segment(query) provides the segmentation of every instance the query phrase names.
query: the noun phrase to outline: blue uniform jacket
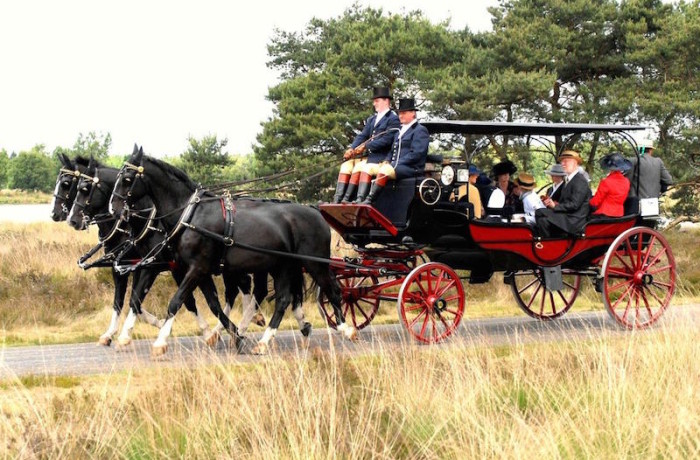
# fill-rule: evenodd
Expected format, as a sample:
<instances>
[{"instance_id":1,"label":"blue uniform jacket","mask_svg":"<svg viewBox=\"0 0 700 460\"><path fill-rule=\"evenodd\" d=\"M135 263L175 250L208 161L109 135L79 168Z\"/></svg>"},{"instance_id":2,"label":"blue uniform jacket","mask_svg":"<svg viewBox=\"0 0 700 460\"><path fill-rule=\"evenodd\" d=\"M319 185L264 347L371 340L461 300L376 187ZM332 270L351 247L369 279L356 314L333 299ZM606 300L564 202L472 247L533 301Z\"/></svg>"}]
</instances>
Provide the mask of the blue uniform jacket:
<instances>
[{"instance_id":1,"label":"blue uniform jacket","mask_svg":"<svg viewBox=\"0 0 700 460\"><path fill-rule=\"evenodd\" d=\"M430 139L428 129L418 123L414 123L399 140L398 132L395 134L390 155L386 159L394 168L397 180L415 176L424 171Z\"/></svg>"},{"instance_id":2,"label":"blue uniform jacket","mask_svg":"<svg viewBox=\"0 0 700 460\"><path fill-rule=\"evenodd\" d=\"M379 163L385 159L390 152L394 137L400 127L400 122L397 114L390 110L374 127L377 113L367 119L363 131L358 134L351 145L353 149L374 135L384 132L390 129L396 129L396 131L390 131L385 134L381 135L366 144L366 151L369 152L368 158L368 162L373 163Z\"/></svg>"}]
</instances>

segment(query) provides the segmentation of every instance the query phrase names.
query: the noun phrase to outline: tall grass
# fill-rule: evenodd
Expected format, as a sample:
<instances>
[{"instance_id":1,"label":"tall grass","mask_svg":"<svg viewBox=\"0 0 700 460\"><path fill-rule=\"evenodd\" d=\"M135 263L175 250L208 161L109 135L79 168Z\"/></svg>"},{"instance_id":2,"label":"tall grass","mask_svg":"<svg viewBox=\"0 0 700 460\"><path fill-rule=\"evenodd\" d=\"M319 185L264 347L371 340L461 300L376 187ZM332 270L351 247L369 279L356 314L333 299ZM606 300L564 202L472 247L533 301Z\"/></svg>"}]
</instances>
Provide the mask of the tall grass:
<instances>
[{"instance_id":1,"label":"tall grass","mask_svg":"<svg viewBox=\"0 0 700 460\"><path fill-rule=\"evenodd\" d=\"M48 378L8 383L0 389L3 416L0 420L2 456L33 458L260 458L697 458L700 454L700 361L696 360L700 334L694 326L679 327L613 337L592 330L587 341L491 348L479 343L461 342L439 347L403 346L397 349L387 347L372 356L350 357L315 350L301 351L299 357L262 359L257 365L240 366L224 364L188 369L163 368L74 380Z\"/></svg>"},{"instance_id":2,"label":"tall grass","mask_svg":"<svg viewBox=\"0 0 700 460\"><path fill-rule=\"evenodd\" d=\"M96 340L106 329L112 310L113 284L109 269L81 270L76 263L77 259L97 242L97 231L77 232L64 223L50 223L36 224L0 224L0 341L7 344L52 343ZM700 297L700 247L696 243L699 232L670 231L667 235L675 254L679 278L674 303L697 302ZM503 284L501 274L496 274L489 283L478 285L464 285L467 299L466 318L523 315L516 305L508 286ZM144 303L145 309L161 317L165 316L167 304L176 287L170 275L159 276ZM601 297L594 290L590 281L584 278L582 290L571 311L602 309ZM392 323L397 321L395 305L384 302L372 324ZM324 323L316 308L315 294L311 294L305 304L305 312L315 327L322 327ZM196 325L182 309L181 315L187 319L176 322L175 334L197 334ZM334 235L333 252L339 255L351 255L353 249ZM135 330L137 336L154 337L154 330L149 326L138 324ZM206 311L210 324L215 323L201 295L196 294L197 303ZM282 328L296 328L296 322L288 314ZM263 306L263 313L269 318L273 306L266 302ZM235 308L232 318L236 322L240 317L240 308ZM218 280L219 293L224 290Z\"/></svg>"},{"instance_id":3,"label":"tall grass","mask_svg":"<svg viewBox=\"0 0 700 460\"><path fill-rule=\"evenodd\" d=\"M35 190L36 191L26 191L14 189L0 189L0 204L43 204L50 203L52 199L52 194Z\"/></svg>"}]
</instances>

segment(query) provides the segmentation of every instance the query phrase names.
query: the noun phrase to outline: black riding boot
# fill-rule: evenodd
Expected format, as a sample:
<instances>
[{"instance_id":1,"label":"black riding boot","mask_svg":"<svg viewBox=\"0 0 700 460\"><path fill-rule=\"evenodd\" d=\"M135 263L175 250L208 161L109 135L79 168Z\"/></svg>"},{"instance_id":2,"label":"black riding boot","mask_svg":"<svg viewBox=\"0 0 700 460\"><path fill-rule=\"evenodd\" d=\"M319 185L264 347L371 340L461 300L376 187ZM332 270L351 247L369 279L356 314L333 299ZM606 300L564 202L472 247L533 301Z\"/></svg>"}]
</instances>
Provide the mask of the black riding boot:
<instances>
[{"instance_id":1,"label":"black riding boot","mask_svg":"<svg viewBox=\"0 0 700 460\"><path fill-rule=\"evenodd\" d=\"M341 203L350 203L352 200L357 189L357 184L349 183L347 186L347 188L343 197Z\"/></svg>"},{"instance_id":2,"label":"black riding boot","mask_svg":"<svg viewBox=\"0 0 700 460\"><path fill-rule=\"evenodd\" d=\"M370 189L370 182L360 182L356 201L355 199L355 203L363 203Z\"/></svg>"},{"instance_id":3,"label":"black riding boot","mask_svg":"<svg viewBox=\"0 0 700 460\"><path fill-rule=\"evenodd\" d=\"M367 204L372 205L375 201L377 197L382 191L384 187L383 185L378 185L376 181L372 184L372 185L371 189L369 193L362 203L363 204Z\"/></svg>"},{"instance_id":4,"label":"black riding boot","mask_svg":"<svg viewBox=\"0 0 700 460\"><path fill-rule=\"evenodd\" d=\"M338 182L337 185L336 191L332 202L336 204L340 203L344 196L347 185L348 185L347 182Z\"/></svg>"}]
</instances>

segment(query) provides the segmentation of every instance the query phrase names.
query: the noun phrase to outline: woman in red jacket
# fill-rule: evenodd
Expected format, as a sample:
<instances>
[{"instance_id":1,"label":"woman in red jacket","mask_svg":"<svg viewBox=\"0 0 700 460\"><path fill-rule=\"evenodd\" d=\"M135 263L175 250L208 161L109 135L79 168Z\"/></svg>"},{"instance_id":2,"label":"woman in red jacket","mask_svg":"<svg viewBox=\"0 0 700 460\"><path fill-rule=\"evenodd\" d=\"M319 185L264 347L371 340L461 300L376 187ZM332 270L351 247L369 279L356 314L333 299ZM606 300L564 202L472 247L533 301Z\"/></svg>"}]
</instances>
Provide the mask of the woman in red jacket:
<instances>
[{"instance_id":1,"label":"woman in red jacket","mask_svg":"<svg viewBox=\"0 0 700 460\"><path fill-rule=\"evenodd\" d=\"M630 187L630 182L623 174L631 168L631 163L618 153L611 153L601 159L600 164L602 168L609 171L608 175L602 179L595 194L590 201L590 205L594 208L593 217L597 216L620 217L624 215L624 203L628 195Z\"/></svg>"}]
</instances>

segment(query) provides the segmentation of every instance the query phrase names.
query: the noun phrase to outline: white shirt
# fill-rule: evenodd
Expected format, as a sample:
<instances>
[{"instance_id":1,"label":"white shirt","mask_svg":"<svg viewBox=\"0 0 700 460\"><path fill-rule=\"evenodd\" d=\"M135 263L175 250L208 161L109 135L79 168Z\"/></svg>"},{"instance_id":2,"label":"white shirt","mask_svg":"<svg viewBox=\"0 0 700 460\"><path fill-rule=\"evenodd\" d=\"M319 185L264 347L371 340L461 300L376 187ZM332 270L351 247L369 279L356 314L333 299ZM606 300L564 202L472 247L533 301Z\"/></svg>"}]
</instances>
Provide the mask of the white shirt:
<instances>
[{"instance_id":1,"label":"white shirt","mask_svg":"<svg viewBox=\"0 0 700 460\"><path fill-rule=\"evenodd\" d=\"M505 201L505 194L501 189L497 187L491 194L487 206L489 208L503 208Z\"/></svg>"},{"instance_id":2,"label":"white shirt","mask_svg":"<svg viewBox=\"0 0 700 460\"><path fill-rule=\"evenodd\" d=\"M401 126L401 128L399 134L399 138L401 138L406 131L414 124L417 123L417 119L414 119L409 123Z\"/></svg>"},{"instance_id":3,"label":"white shirt","mask_svg":"<svg viewBox=\"0 0 700 460\"><path fill-rule=\"evenodd\" d=\"M387 109L379 113L377 113L376 118L374 124L375 127L379 122L390 110L391 109Z\"/></svg>"},{"instance_id":4,"label":"white shirt","mask_svg":"<svg viewBox=\"0 0 700 460\"><path fill-rule=\"evenodd\" d=\"M550 197L553 196L556 191L559 188L564 184L564 181L563 181L556 183L552 183L552 189L550 195Z\"/></svg>"},{"instance_id":5,"label":"white shirt","mask_svg":"<svg viewBox=\"0 0 700 460\"><path fill-rule=\"evenodd\" d=\"M521 194L520 198L522 201L525 215L525 219L528 224L534 225L536 220L535 219L535 213L537 209L545 208L545 206L538 195L532 191L528 191Z\"/></svg>"}]
</instances>

